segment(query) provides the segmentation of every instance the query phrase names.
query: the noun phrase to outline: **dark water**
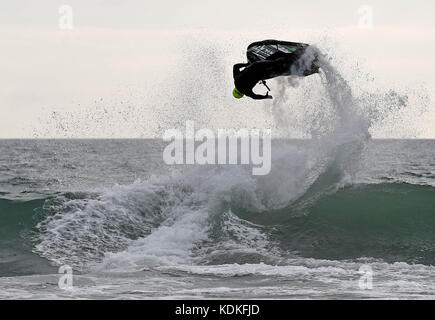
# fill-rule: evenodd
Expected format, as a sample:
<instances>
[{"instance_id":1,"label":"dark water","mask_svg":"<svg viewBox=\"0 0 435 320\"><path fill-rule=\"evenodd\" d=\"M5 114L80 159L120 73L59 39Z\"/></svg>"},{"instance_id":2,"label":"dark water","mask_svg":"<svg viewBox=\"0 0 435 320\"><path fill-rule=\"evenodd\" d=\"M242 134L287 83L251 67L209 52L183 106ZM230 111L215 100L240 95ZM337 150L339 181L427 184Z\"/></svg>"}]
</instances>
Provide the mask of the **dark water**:
<instances>
[{"instance_id":1,"label":"dark water","mask_svg":"<svg viewBox=\"0 0 435 320\"><path fill-rule=\"evenodd\" d=\"M433 296L435 252L435 140L374 140L355 150L337 149L325 157L311 141L274 141L272 173L263 177L251 176L249 168L238 166L165 166L162 161L163 142L156 140L0 140L0 274L3 297L87 297L254 297L426 297ZM55 287L58 267L65 264L71 265L77 274L78 291L66 294ZM358 271L361 265L369 265L375 272L374 291L361 291L358 287ZM39 288L35 283L52 283L46 288Z\"/></svg>"}]
</instances>

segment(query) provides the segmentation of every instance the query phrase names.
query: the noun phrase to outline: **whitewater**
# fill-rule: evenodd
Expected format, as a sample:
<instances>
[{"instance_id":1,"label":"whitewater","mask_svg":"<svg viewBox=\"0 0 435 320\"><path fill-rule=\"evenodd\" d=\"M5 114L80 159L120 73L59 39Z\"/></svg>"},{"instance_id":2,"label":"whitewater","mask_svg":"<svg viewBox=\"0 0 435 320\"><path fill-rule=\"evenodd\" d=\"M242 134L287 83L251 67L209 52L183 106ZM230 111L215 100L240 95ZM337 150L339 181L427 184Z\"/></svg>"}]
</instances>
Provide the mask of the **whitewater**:
<instances>
[{"instance_id":1,"label":"whitewater","mask_svg":"<svg viewBox=\"0 0 435 320\"><path fill-rule=\"evenodd\" d=\"M281 78L274 82L275 98L268 106L273 117L275 129L285 133L292 130L296 119L310 138L297 140L282 138L272 140L272 172L266 176L253 176L249 165L194 165L175 168L163 164L161 157L164 146L161 140L58 140L0 141L0 216L2 227L0 254L0 298L266 298L325 298L434 298L435 228L435 141L371 140L370 128L384 119L377 108L394 109L390 105L402 103L397 94L377 96L363 94L355 95L354 90L324 54L314 48L303 57L309 64L315 53L321 56L321 74L308 79ZM74 271L74 286L66 291L58 287L58 267L69 265ZM374 286L369 289L359 286L365 270L371 270Z\"/></svg>"}]
</instances>

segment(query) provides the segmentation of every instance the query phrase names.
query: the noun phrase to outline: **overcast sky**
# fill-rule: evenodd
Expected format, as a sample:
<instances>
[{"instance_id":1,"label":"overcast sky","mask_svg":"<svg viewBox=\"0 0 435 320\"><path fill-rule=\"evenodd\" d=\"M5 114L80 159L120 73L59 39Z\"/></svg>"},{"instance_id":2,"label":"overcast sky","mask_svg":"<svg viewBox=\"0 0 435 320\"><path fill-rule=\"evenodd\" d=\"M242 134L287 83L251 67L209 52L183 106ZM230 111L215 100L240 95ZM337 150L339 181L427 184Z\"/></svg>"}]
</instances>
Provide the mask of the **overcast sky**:
<instances>
[{"instance_id":1,"label":"overcast sky","mask_svg":"<svg viewBox=\"0 0 435 320\"><path fill-rule=\"evenodd\" d=\"M231 1L185 0L181 1L155 0L80 0L60 1L48 0L34 1L17 0L0 2L0 138L23 137L154 137L162 126L158 104L188 102L187 97L181 97L178 90L190 90L176 83L195 78L195 63L186 58L185 52L196 41L204 41L220 53L217 64L222 65L222 77L214 75L225 91L231 86L231 64L243 59L243 51L251 40L274 38L320 44L336 51L337 56L345 56L345 63L359 65L377 80L379 87L424 92L432 99L435 95L435 2L426 0L402 1L379 0L370 2L353 0L309 1L269 0ZM222 105L219 124L255 126L262 124L262 109L252 102L241 102L239 112L228 118L225 108L238 108L237 102L215 95L213 103ZM414 137L416 121L422 125L419 137L435 138L435 106L431 99L425 115L410 115L410 128L377 130L375 137ZM72 7L72 30L62 30L58 25L66 16L58 10L63 4ZM369 6L373 12L371 29L367 23L367 11L360 11L362 6ZM244 117L244 110L254 110L251 119ZM207 63L203 63L200 68L207 68ZM210 75L205 69L203 74Z\"/></svg>"}]
</instances>

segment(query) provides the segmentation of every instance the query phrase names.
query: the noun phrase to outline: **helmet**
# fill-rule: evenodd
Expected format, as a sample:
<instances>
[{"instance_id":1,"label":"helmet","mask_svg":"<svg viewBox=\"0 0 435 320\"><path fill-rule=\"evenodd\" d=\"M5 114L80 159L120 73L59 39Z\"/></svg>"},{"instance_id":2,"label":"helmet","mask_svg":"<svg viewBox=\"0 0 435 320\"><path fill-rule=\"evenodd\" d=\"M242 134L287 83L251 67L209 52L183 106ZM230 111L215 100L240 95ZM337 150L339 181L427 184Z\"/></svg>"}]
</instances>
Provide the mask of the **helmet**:
<instances>
[{"instance_id":1,"label":"helmet","mask_svg":"<svg viewBox=\"0 0 435 320\"><path fill-rule=\"evenodd\" d=\"M234 88L233 92L233 96L237 99L239 99L243 97L245 95L236 88Z\"/></svg>"}]
</instances>

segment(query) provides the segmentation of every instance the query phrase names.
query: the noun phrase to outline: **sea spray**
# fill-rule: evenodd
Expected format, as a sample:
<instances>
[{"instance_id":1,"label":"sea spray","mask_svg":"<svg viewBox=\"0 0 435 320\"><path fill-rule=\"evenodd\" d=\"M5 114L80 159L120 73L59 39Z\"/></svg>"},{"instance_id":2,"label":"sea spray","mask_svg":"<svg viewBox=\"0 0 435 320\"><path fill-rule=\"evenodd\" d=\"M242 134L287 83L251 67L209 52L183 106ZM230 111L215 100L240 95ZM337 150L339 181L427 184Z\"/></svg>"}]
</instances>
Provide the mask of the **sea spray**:
<instances>
[{"instance_id":1,"label":"sea spray","mask_svg":"<svg viewBox=\"0 0 435 320\"><path fill-rule=\"evenodd\" d=\"M210 245L208 241L211 232L233 213L231 207L264 214L268 211L283 208L302 196L327 168L333 162L330 158L336 147L354 140L353 131L347 131L346 123L356 114L346 110L353 102L350 90L332 67L327 64L325 92L329 92L330 104L339 116L340 121L328 135L318 136L316 145L310 149L278 144L273 150L272 171L267 177L253 177L247 166L209 166L194 168L181 176L165 179L157 178L127 186L118 186L105 191L93 198L59 200L60 204L50 207L55 213L39 224L40 239L34 250L57 264L68 263L83 270L92 266L97 270L139 270L145 266L164 264L195 264L197 259L205 258L197 255ZM267 238L256 236L259 242L253 240L249 245L255 251L267 247ZM227 253L233 250L239 252L249 244L238 239ZM248 233L257 234L259 229L255 226L249 226ZM230 240L219 237L222 241L220 248ZM237 219L229 219L236 225L241 225ZM223 235L225 231L218 228Z\"/></svg>"},{"instance_id":2,"label":"sea spray","mask_svg":"<svg viewBox=\"0 0 435 320\"><path fill-rule=\"evenodd\" d=\"M358 170L361 154L370 138L368 121L358 101L354 96L349 84L332 65L327 56L323 55L317 47L310 47L301 58L300 66L310 66L315 58L321 69L320 74L305 78L295 77L283 77L278 79L278 92L272 105L272 112L276 120L276 125L289 136L296 130L302 129L310 140L306 140L302 148L297 149L296 153L303 154L303 165L296 170L291 170L291 166L295 165L295 158L288 155L289 147L285 145L275 147L271 176L263 178L262 183L266 185L272 185L275 189L274 196L268 199L275 199L275 208L288 205L288 203L307 193L314 199L324 192L331 191L344 184L351 183L353 174ZM299 193L292 192L287 194L289 181L293 181L294 189L299 188ZM280 178L273 181L264 182L263 180L271 179L274 174ZM307 81L311 81L309 88L303 84ZM283 194L281 200L276 199L277 194Z\"/></svg>"}]
</instances>

